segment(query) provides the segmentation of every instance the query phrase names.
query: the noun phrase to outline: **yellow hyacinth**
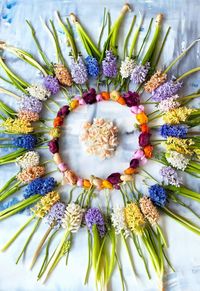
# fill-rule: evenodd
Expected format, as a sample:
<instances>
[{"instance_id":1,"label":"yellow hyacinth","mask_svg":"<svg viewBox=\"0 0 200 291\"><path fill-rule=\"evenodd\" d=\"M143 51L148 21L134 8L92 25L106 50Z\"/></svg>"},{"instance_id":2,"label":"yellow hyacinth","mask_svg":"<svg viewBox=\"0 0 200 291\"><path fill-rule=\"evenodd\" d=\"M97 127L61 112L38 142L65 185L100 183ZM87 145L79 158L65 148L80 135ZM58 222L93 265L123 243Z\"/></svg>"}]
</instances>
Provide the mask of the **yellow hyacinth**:
<instances>
[{"instance_id":1,"label":"yellow hyacinth","mask_svg":"<svg viewBox=\"0 0 200 291\"><path fill-rule=\"evenodd\" d=\"M166 143L167 151L171 151L169 150L175 151L181 154L188 155L192 155L193 153L193 148L192 150L190 146L195 144L194 143L192 139L182 139L174 137L168 137L166 141Z\"/></svg>"},{"instance_id":2,"label":"yellow hyacinth","mask_svg":"<svg viewBox=\"0 0 200 291\"><path fill-rule=\"evenodd\" d=\"M136 203L131 203L127 205L124 210L125 212L125 219L128 226L132 231L137 233L141 233L145 225L145 219L139 208Z\"/></svg>"},{"instance_id":3,"label":"yellow hyacinth","mask_svg":"<svg viewBox=\"0 0 200 291\"><path fill-rule=\"evenodd\" d=\"M166 123L171 124L179 124L181 122L185 122L187 119L191 114L192 113L196 111L196 109L193 109L185 107L179 107L167 112L163 117L163 119Z\"/></svg>"},{"instance_id":4,"label":"yellow hyacinth","mask_svg":"<svg viewBox=\"0 0 200 291\"><path fill-rule=\"evenodd\" d=\"M6 131L19 134L27 134L33 131L34 130L30 122L26 120L17 118L16 119L8 118L0 125L5 128Z\"/></svg>"},{"instance_id":5,"label":"yellow hyacinth","mask_svg":"<svg viewBox=\"0 0 200 291\"><path fill-rule=\"evenodd\" d=\"M35 207L31 209L32 211L37 217L42 218L44 217L54 204L60 200L60 196L58 192L53 191L51 192L50 192L43 197L41 199L36 205Z\"/></svg>"}]
</instances>

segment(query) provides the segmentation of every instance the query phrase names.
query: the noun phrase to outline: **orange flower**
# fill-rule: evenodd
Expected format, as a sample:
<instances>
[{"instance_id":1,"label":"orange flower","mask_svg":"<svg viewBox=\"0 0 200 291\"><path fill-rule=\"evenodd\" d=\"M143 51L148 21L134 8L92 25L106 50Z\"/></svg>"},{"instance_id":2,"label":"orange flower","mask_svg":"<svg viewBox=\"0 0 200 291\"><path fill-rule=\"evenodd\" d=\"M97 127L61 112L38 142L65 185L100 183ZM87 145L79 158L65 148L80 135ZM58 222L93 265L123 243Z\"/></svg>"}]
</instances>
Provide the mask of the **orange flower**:
<instances>
[{"instance_id":1,"label":"orange flower","mask_svg":"<svg viewBox=\"0 0 200 291\"><path fill-rule=\"evenodd\" d=\"M140 127L141 132L144 133L149 133L150 130L147 124L141 124Z\"/></svg>"},{"instance_id":2,"label":"orange flower","mask_svg":"<svg viewBox=\"0 0 200 291\"><path fill-rule=\"evenodd\" d=\"M113 187L111 183L107 180L103 180L102 183L103 188L105 188L112 189Z\"/></svg>"},{"instance_id":3,"label":"orange flower","mask_svg":"<svg viewBox=\"0 0 200 291\"><path fill-rule=\"evenodd\" d=\"M63 125L63 118L61 116L57 116L54 120L53 125L55 126L53 127L58 127Z\"/></svg>"},{"instance_id":4,"label":"orange flower","mask_svg":"<svg viewBox=\"0 0 200 291\"><path fill-rule=\"evenodd\" d=\"M148 145L144 147L143 150L146 158L152 158L153 154L153 146L152 145Z\"/></svg>"},{"instance_id":5,"label":"orange flower","mask_svg":"<svg viewBox=\"0 0 200 291\"><path fill-rule=\"evenodd\" d=\"M137 169L135 169L130 167L124 170L124 174L129 175L137 173Z\"/></svg>"},{"instance_id":6,"label":"orange flower","mask_svg":"<svg viewBox=\"0 0 200 291\"><path fill-rule=\"evenodd\" d=\"M90 188L91 186L91 184L89 180L85 179L84 178L83 183L84 188Z\"/></svg>"},{"instance_id":7,"label":"orange flower","mask_svg":"<svg viewBox=\"0 0 200 291\"><path fill-rule=\"evenodd\" d=\"M124 98L120 96L117 100L118 103L122 105L126 105L125 99Z\"/></svg>"},{"instance_id":8,"label":"orange flower","mask_svg":"<svg viewBox=\"0 0 200 291\"><path fill-rule=\"evenodd\" d=\"M105 91L101 92L101 95L104 100L109 100L110 98L110 93Z\"/></svg>"},{"instance_id":9,"label":"orange flower","mask_svg":"<svg viewBox=\"0 0 200 291\"><path fill-rule=\"evenodd\" d=\"M142 111L141 113L136 114L136 118L139 123L142 124L146 124L148 122L148 118L146 114L144 114L146 113Z\"/></svg>"}]
</instances>

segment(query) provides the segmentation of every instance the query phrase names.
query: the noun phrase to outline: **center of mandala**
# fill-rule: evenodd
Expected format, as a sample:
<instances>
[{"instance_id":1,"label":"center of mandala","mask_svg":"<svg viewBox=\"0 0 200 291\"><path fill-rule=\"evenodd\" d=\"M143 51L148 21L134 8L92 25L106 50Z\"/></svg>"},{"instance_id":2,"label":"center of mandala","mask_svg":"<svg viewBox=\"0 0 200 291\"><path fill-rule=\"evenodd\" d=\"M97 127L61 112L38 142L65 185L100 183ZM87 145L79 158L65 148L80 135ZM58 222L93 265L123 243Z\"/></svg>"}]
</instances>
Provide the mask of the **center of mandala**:
<instances>
[{"instance_id":1,"label":"center of mandala","mask_svg":"<svg viewBox=\"0 0 200 291\"><path fill-rule=\"evenodd\" d=\"M97 156L101 158L101 159L105 159L109 158L113 156L119 143L118 133L119 133L118 127L111 121L103 119L104 118L94 118L92 123L89 122L85 122L83 126L83 131L81 137L81 139L88 154Z\"/></svg>"}]
</instances>

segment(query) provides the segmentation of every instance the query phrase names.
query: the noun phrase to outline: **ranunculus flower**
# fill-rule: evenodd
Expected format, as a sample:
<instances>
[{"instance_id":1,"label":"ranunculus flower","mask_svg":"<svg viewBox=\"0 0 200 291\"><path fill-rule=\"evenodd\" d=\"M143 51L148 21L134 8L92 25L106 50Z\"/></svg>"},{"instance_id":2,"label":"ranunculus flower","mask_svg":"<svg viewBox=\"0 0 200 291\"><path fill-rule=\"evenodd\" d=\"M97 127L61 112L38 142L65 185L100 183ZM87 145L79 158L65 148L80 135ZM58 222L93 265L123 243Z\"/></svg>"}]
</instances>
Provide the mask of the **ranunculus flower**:
<instances>
[{"instance_id":1,"label":"ranunculus flower","mask_svg":"<svg viewBox=\"0 0 200 291\"><path fill-rule=\"evenodd\" d=\"M58 116L54 119L53 123L54 127L57 127L62 126L64 121L63 116Z\"/></svg>"},{"instance_id":2,"label":"ranunculus flower","mask_svg":"<svg viewBox=\"0 0 200 291\"><path fill-rule=\"evenodd\" d=\"M122 182L120 178L121 174L119 173L113 173L107 177L107 180L113 185L114 185L118 184Z\"/></svg>"},{"instance_id":3,"label":"ranunculus flower","mask_svg":"<svg viewBox=\"0 0 200 291\"><path fill-rule=\"evenodd\" d=\"M144 106L142 105L138 105L140 106L131 106L131 112L134 114L138 114L144 111Z\"/></svg>"},{"instance_id":4,"label":"ranunculus flower","mask_svg":"<svg viewBox=\"0 0 200 291\"><path fill-rule=\"evenodd\" d=\"M60 109L57 114L57 116L64 116L64 117L69 114L70 110L69 111L69 107L70 106L66 105L61 108Z\"/></svg>"},{"instance_id":5,"label":"ranunculus flower","mask_svg":"<svg viewBox=\"0 0 200 291\"><path fill-rule=\"evenodd\" d=\"M139 144L142 148L143 147L147 146L150 142L150 138L151 134L149 133L141 133L139 137Z\"/></svg>"},{"instance_id":6,"label":"ranunculus flower","mask_svg":"<svg viewBox=\"0 0 200 291\"><path fill-rule=\"evenodd\" d=\"M140 101L140 97L138 93L137 92L133 92L129 91L128 92L123 94L123 96L128 107L137 106L139 105Z\"/></svg>"},{"instance_id":7,"label":"ranunculus flower","mask_svg":"<svg viewBox=\"0 0 200 291\"><path fill-rule=\"evenodd\" d=\"M136 159L142 159L144 157L144 153L143 150L139 149L140 150L136 150L134 153L133 158Z\"/></svg>"},{"instance_id":8,"label":"ranunculus flower","mask_svg":"<svg viewBox=\"0 0 200 291\"><path fill-rule=\"evenodd\" d=\"M54 154L58 152L59 151L59 147L58 140L56 139L52 139L54 140L51 140L48 144L49 149L52 154Z\"/></svg>"},{"instance_id":9,"label":"ranunculus flower","mask_svg":"<svg viewBox=\"0 0 200 291\"><path fill-rule=\"evenodd\" d=\"M96 90L94 88L90 88L92 89L89 89L89 91L83 93L82 97L84 100L86 104L92 104L96 102L97 102L96 97Z\"/></svg>"},{"instance_id":10,"label":"ranunculus flower","mask_svg":"<svg viewBox=\"0 0 200 291\"><path fill-rule=\"evenodd\" d=\"M137 168L139 165L139 160L134 158L134 160L133 158L130 162L130 167L133 168Z\"/></svg>"}]
</instances>

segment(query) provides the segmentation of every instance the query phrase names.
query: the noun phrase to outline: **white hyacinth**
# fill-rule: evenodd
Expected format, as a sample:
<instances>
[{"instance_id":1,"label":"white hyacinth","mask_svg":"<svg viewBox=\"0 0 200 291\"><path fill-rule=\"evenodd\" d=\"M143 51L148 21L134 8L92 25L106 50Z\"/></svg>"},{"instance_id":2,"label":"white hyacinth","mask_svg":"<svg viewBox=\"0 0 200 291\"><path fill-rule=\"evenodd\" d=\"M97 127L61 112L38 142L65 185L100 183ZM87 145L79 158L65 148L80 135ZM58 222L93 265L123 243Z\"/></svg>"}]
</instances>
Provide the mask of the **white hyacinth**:
<instances>
[{"instance_id":1,"label":"white hyacinth","mask_svg":"<svg viewBox=\"0 0 200 291\"><path fill-rule=\"evenodd\" d=\"M186 158L183 154L181 154L175 151L170 151L172 152L167 152L166 154L166 158L169 163L175 168L183 171L185 170L190 160L191 159Z\"/></svg>"},{"instance_id":2,"label":"white hyacinth","mask_svg":"<svg viewBox=\"0 0 200 291\"><path fill-rule=\"evenodd\" d=\"M130 232L128 229L125 218L124 208L119 206L115 207L114 206L113 213L111 214L111 218L112 224L115 229L116 234L121 234L119 233L124 232L125 237L129 236Z\"/></svg>"},{"instance_id":3,"label":"white hyacinth","mask_svg":"<svg viewBox=\"0 0 200 291\"><path fill-rule=\"evenodd\" d=\"M179 96L177 95L173 95L173 96L167 99L163 100L159 103L157 107L158 107L158 111L159 110L162 112L166 112L174 109L179 107L180 105L181 104L177 101L175 100L179 98Z\"/></svg>"},{"instance_id":4,"label":"white hyacinth","mask_svg":"<svg viewBox=\"0 0 200 291\"><path fill-rule=\"evenodd\" d=\"M131 75L133 70L134 70L136 64L134 60L133 59L129 59L129 57L126 57L124 61L121 62L120 71L120 75L121 73L122 78L127 78Z\"/></svg>"},{"instance_id":5,"label":"white hyacinth","mask_svg":"<svg viewBox=\"0 0 200 291\"><path fill-rule=\"evenodd\" d=\"M17 165L23 169L29 168L31 167L38 166L40 161L40 157L38 152L33 151L29 151L27 152L23 155L16 159L16 161Z\"/></svg>"},{"instance_id":6,"label":"white hyacinth","mask_svg":"<svg viewBox=\"0 0 200 291\"><path fill-rule=\"evenodd\" d=\"M30 86L32 87L28 87L27 90L29 92L30 96L34 97L41 101L47 100L48 97L50 97L51 93L50 91L46 89L43 85L38 84L34 84L32 85Z\"/></svg>"},{"instance_id":7,"label":"white hyacinth","mask_svg":"<svg viewBox=\"0 0 200 291\"><path fill-rule=\"evenodd\" d=\"M80 206L80 205L74 203L70 203L66 208L65 214L62 220L62 226L65 230L66 229L71 232L77 232L81 225L82 220L84 211Z\"/></svg>"}]
</instances>

